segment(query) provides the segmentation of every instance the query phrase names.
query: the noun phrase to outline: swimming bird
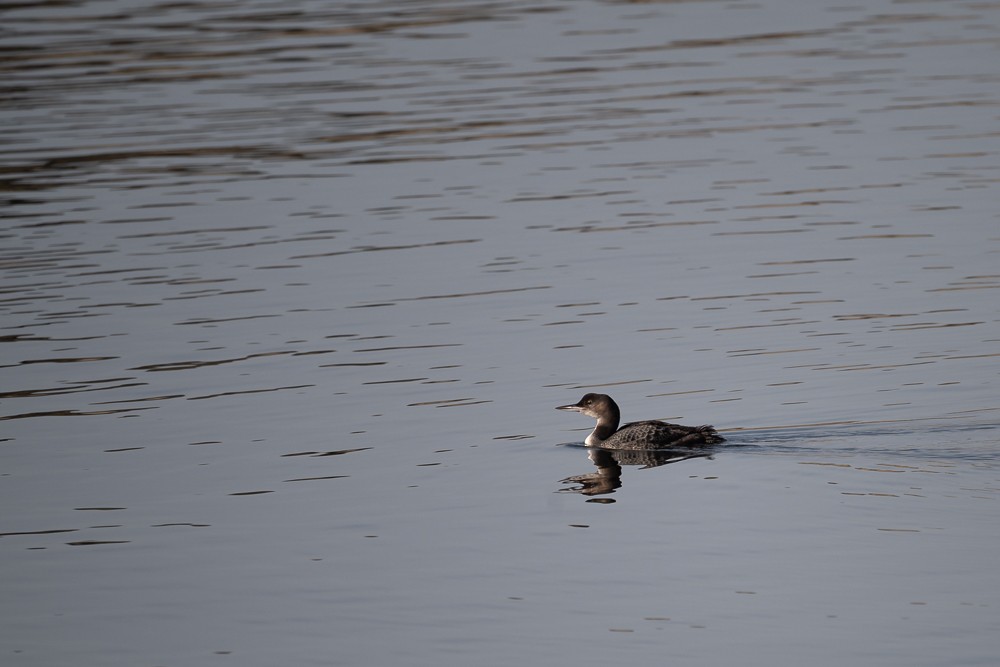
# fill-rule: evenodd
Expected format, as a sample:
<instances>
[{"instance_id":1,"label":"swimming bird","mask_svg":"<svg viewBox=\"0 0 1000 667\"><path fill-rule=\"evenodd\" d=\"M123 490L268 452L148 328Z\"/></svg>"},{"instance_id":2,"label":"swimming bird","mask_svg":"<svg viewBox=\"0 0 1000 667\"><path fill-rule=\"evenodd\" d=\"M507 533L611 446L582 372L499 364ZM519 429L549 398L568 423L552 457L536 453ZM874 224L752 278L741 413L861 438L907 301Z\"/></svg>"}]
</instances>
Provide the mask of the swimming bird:
<instances>
[{"instance_id":1,"label":"swimming bird","mask_svg":"<svg viewBox=\"0 0 1000 667\"><path fill-rule=\"evenodd\" d=\"M575 404L560 406L555 409L578 412L597 419L597 426L584 442L588 446L606 449L625 450L647 450L680 447L696 447L720 443L726 440L710 425L691 427L654 420L627 423L619 428L620 416L619 407L611 397L605 394L587 393Z\"/></svg>"}]
</instances>

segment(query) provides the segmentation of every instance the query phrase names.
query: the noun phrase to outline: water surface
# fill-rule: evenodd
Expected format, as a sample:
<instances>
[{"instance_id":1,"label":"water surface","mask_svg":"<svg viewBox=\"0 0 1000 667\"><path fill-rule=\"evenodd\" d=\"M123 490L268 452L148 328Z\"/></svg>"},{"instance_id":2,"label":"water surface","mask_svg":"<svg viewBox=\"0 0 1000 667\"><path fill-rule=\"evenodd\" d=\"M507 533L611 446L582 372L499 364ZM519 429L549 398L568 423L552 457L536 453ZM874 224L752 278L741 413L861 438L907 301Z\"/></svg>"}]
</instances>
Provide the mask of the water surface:
<instances>
[{"instance_id":1,"label":"water surface","mask_svg":"<svg viewBox=\"0 0 1000 667\"><path fill-rule=\"evenodd\" d=\"M0 651L9 665L404 664L536 663L742 664L995 665L1000 651L998 551L998 264L998 8L985 3L883 2L819 7L786 2L589 2L139 3L125 2L20 3L3 7L2 240L0 559L6 577ZM553 409L591 390L613 394L626 418L715 424L730 441L705 457L607 463L580 446L591 422Z\"/></svg>"}]
</instances>

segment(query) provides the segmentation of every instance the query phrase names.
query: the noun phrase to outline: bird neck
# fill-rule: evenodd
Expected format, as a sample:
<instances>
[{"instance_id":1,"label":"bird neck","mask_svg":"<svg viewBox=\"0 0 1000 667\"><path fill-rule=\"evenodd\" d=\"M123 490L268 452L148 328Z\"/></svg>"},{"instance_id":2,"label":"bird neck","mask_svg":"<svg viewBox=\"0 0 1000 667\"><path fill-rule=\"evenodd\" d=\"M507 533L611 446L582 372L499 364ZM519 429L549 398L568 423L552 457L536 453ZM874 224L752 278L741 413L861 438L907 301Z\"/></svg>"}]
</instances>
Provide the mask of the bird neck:
<instances>
[{"instance_id":1,"label":"bird neck","mask_svg":"<svg viewBox=\"0 0 1000 667\"><path fill-rule=\"evenodd\" d=\"M599 419L595 428L591 434L587 438L585 443L591 446L596 445L610 437L617 431L620 417L616 411L614 414Z\"/></svg>"}]
</instances>

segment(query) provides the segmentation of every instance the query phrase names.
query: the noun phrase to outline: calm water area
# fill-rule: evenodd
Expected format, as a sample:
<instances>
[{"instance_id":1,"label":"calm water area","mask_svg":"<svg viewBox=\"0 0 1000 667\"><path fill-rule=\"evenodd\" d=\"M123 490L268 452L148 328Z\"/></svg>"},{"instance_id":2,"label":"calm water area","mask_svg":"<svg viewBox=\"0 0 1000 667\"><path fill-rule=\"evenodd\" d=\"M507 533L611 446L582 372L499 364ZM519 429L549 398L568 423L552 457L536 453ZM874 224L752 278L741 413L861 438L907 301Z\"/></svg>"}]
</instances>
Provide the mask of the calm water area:
<instances>
[{"instance_id":1,"label":"calm water area","mask_svg":"<svg viewBox=\"0 0 1000 667\"><path fill-rule=\"evenodd\" d=\"M0 378L0 663L14 667L622 665L998 666L1000 661L1000 3L987 0L831 2L780 0L211 1L19 0L0 4ZM699 456L605 457L581 446L594 421L555 409L592 390L614 396L625 418L714 424L729 441Z\"/></svg>"}]
</instances>

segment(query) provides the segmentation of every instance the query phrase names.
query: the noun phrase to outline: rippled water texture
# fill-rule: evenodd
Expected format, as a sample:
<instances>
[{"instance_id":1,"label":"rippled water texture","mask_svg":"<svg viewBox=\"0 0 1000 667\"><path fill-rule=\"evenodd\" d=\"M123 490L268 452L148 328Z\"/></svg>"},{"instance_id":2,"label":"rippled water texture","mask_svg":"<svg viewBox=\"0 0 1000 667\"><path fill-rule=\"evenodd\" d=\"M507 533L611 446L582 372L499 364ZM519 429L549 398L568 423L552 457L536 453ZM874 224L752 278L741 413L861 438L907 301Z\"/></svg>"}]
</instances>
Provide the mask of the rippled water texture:
<instances>
[{"instance_id":1,"label":"rippled water texture","mask_svg":"<svg viewBox=\"0 0 1000 667\"><path fill-rule=\"evenodd\" d=\"M998 147L1000 4L985 2L569 2L26 2L0 5L0 183L3 199L0 359L0 569L0 660L6 665L320 665L623 664L996 665L1000 657L1000 472ZM553 411L591 390L614 395L626 418L715 424L730 441L713 452L607 456L577 447L592 424L583 416Z\"/></svg>"}]
</instances>

